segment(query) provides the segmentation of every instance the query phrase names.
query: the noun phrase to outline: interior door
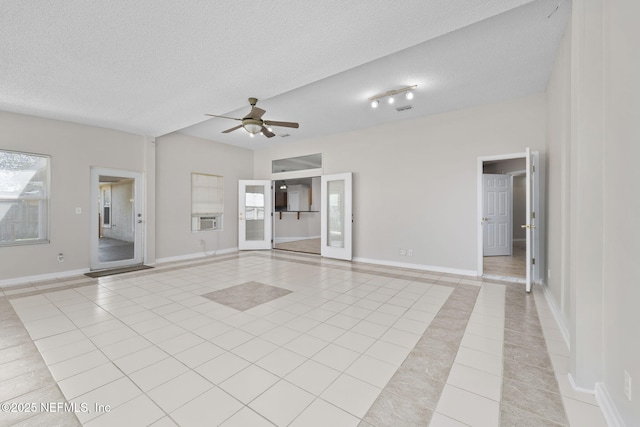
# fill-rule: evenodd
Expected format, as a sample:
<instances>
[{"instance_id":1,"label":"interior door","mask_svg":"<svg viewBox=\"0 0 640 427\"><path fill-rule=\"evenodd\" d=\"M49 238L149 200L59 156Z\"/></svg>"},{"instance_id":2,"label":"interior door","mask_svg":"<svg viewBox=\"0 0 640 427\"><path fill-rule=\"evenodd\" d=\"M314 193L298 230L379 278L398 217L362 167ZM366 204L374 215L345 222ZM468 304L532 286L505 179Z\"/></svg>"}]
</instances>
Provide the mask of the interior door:
<instances>
[{"instance_id":1,"label":"interior door","mask_svg":"<svg viewBox=\"0 0 640 427\"><path fill-rule=\"evenodd\" d=\"M240 250L263 250L272 248L272 226L271 222L272 206L271 181L263 180L239 180L239 219L238 223L239 237L238 246Z\"/></svg>"},{"instance_id":2,"label":"interior door","mask_svg":"<svg viewBox=\"0 0 640 427\"><path fill-rule=\"evenodd\" d=\"M143 203L144 199L143 190L143 176L140 172L103 168L91 167L91 210L90 266L91 270L99 270L123 267L142 264L144 254L143 236L144 226Z\"/></svg>"},{"instance_id":3,"label":"interior door","mask_svg":"<svg viewBox=\"0 0 640 427\"><path fill-rule=\"evenodd\" d=\"M321 256L326 257L347 260L352 260L352 173L344 173L340 174L326 175L321 176Z\"/></svg>"},{"instance_id":4,"label":"interior door","mask_svg":"<svg viewBox=\"0 0 640 427\"><path fill-rule=\"evenodd\" d=\"M535 169L539 169L539 157L538 152L531 152L529 146L526 149L526 213L527 223L521 226L526 229L526 291L531 293L532 282L538 280L539 276L540 251L538 223L539 207L539 195L540 191L539 178L539 172Z\"/></svg>"},{"instance_id":5,"label":"interior door","mask_svg":"<svg viewBox=\"0 0 640 427\"><path fill-rule=\"evenodd\" d=\"M510 187L510 176L502 174L483 174L483 256L507 256L512 254L511 198Z\"/></svg>"}]
</instances>

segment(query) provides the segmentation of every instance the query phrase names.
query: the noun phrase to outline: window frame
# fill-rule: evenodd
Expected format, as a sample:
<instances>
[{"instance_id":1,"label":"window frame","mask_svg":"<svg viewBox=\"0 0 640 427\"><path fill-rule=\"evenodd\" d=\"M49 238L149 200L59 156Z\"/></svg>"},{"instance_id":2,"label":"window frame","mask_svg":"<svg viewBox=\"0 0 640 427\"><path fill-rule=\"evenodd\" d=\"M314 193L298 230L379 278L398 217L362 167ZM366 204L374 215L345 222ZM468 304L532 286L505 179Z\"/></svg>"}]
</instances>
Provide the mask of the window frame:
<instances>
[{"instance_id":1,"label":"window frame","mask_svg":"<svg viewBox=\"0 0 640 427\"><path fill-rule=\"evenodd\" d=\"M37 157L46 160L44 175L43 195L36 197L23 197L9 198L0 196L0 202L6 202L13 203L23 201L39 201L38 226L38 238L19 240L15 240L0 241L0 247L22 246L27 245L50 244L51 222L51 187L52 165L52 157L46 154L4 149L0 148L0 153Z\"/></svg>"}]
</instances>

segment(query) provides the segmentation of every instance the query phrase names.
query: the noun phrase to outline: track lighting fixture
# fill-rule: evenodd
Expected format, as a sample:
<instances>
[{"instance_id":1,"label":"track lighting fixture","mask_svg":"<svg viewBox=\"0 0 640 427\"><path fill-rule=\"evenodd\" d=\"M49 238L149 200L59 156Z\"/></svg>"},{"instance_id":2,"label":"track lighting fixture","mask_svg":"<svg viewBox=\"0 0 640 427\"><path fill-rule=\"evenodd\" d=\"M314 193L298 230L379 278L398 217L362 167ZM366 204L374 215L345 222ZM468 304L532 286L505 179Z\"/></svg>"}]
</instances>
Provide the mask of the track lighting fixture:
<instances>
[{"instance_id":1,"label":"track lighting fixture","mask_svg":"<svg viewBox=\"0 0 640 427\"><path fill-rule=\"evenodd\" d=\"M400 94L404 93L407 100L413 99L414 95L414 91L417 87L417 85L413 85L397 89L388 91L368 98L371 103L371 108L376 108L380 105L380 100L384 98L388 98L387 100L388 104L394 104L395 100L394 96Z\"/></svg>"}]
</instances>

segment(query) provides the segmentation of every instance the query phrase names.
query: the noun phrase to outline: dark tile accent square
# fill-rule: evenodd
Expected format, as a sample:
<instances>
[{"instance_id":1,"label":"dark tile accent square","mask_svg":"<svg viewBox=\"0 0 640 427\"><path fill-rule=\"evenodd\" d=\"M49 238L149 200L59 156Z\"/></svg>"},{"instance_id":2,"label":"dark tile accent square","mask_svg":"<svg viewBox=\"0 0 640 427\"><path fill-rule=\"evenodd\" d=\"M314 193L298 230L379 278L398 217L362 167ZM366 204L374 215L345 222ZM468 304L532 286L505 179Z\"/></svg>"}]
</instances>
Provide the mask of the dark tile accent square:
<instances>
[{"instance_id":1,"label":"dark tile accent square","mask_svg":"<svg viewBox=\"0 0 640 427\"><path fill-rule=\"evenodd\" d=\"M289 290L256 282L248 282L243 284L237 285L224 289L200 295L220 304L222 304L241 311L244 311L257 306L281 297L293 292Z\"/></svg>"}]
</instances>

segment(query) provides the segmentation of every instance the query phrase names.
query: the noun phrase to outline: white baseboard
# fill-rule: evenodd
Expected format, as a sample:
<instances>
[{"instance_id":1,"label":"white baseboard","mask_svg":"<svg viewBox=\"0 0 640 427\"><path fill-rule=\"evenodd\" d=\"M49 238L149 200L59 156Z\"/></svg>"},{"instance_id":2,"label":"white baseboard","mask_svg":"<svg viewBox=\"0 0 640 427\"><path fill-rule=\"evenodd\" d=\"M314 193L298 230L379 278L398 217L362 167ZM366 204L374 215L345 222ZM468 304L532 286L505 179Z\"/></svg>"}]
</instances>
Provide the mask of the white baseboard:
<instances>
[{"instance_id":1,"label":"white baseboard","mask_svg":"<svg viewBox=\"0 0 640 427\"><path fill-rule=\"evenodd\" d=\"M567 348L571 349L570 340L570 336L569 329L555 300L548 287L543 284L542 286L545 298L549 306L567 346Z\"/></svg>"},{"instance_id":2,"label":"white baseboard","mask_svg":"<svg viewBox=\"0 0 640 427\"><path fill-rule=\"evenodd\" d=\"M9 279L0 280L0 288L10 287L15 286L26 284L30 282L37 282L56 279L63 279L71 277L76 276L82 275L89 272L89 269L79 269L53 273L48 273L39 275L27 276L20 277Z\"/></svg>"},{"instance_id":3,"label":"white baseboard","mask_svg":"<svg viewBox=\"0 0 640 427\"><path fill-rule=\"evenodd\" d=\"M236 252L238 251L238 248L227 248L218 250L213 253L208 253L200 252L183 255L175 256L170 257L156 258L156 264L160 264L169 262L184 261L192 260L211 256L220 255Z\"/></svg>"},{"instance_id":4,"label":"white baseboard","mask_svg":"<svg viewBox=\"0 0 640 427\"><path fill-rule=\"evenodd\" d=\"M609 427L626 427L625 423L606 388L606 386L602 383L596 383L595 396L605 419Z\"/></svg>"},{"instance_id":5,"label":"white baseboard","mask_svg":"<svg viewBox=\"0 0 640 427\"><path fill-rule=\"evenodd\" d=\"M569 382L573 390L579 392L588 394L593 395L597 394L596 393L595 389L590 389L578 386L575 382L571 373L567 374Z\"/></svg>"},{"instance_id":6,"label":"white baseboard","mask_svg":"<svg viewBox=\"0 0 640 427\"><path fill-rule=\"evenodd\" d=\"M286 243L303 240L316 239L322 237L319 235L317 236L297 237L286 237L274 238L274 243L278 244L281 243Z\"/></svg>"},{"instance_id":7,"label":"white baseboard","mask_svg":"<svg viewBox=\"0 0 640 427\"><path fill-rule=\"evenodd\" d=\"M477 272L475 271L433 266L418 264L406 263L374 259L362 258L353 258L353 261L379 265L414 269L419 270L453 274L477 277Z\"/></svg>"}]
</instances>

